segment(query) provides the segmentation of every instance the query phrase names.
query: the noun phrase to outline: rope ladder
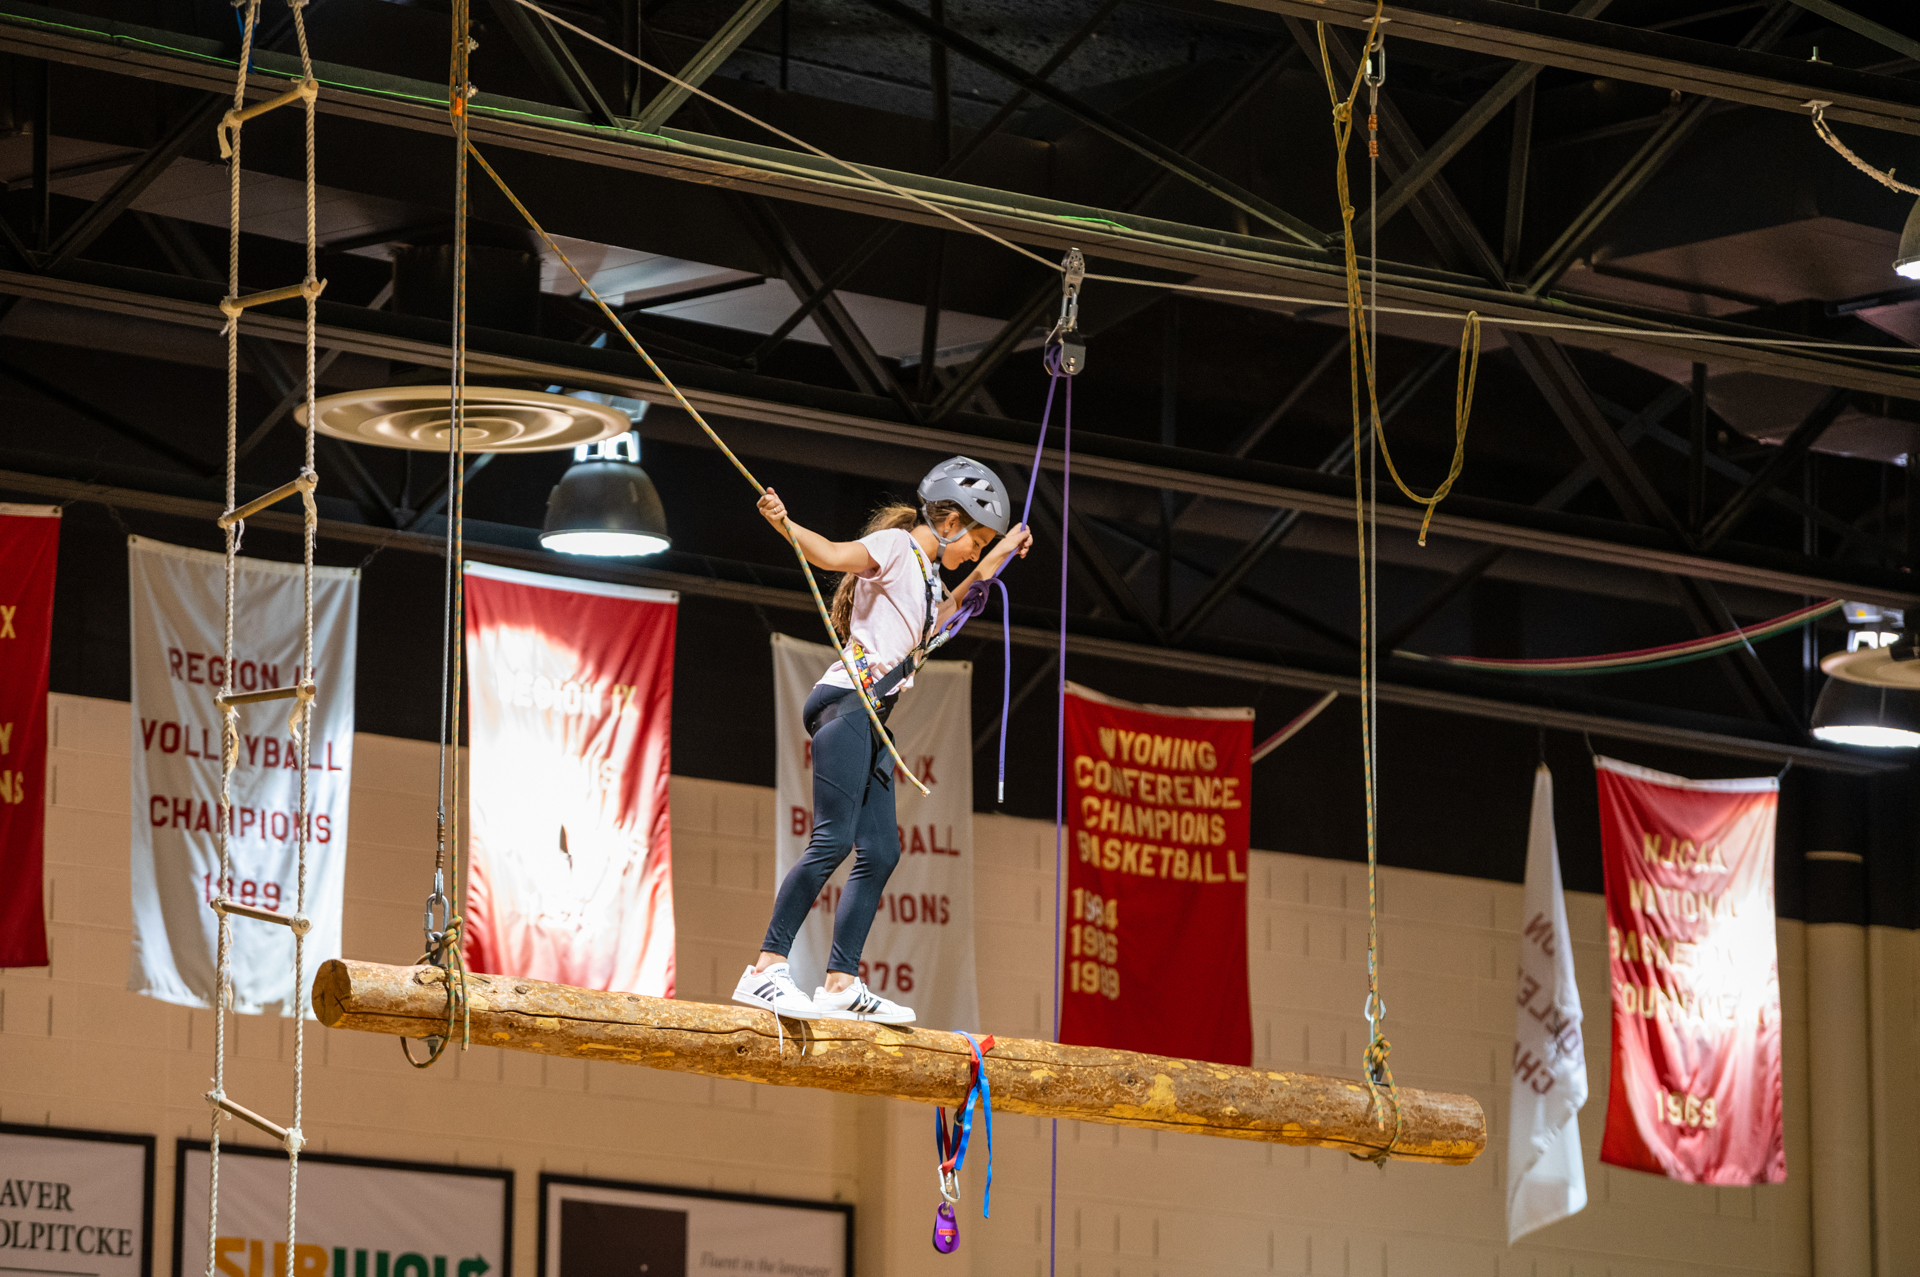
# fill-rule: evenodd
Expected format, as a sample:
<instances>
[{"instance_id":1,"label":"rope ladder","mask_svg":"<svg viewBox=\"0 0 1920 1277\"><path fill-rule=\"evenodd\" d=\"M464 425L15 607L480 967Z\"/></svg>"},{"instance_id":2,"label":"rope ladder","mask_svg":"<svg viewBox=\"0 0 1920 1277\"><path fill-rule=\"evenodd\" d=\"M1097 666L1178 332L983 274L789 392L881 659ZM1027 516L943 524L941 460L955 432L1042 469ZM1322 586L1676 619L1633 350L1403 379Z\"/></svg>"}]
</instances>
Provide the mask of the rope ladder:
<instances>
[{"instance_id":1,"label":"rope ladder","mask_svg":"<svg viewBox=\"0 0 1920 1277\"><path fill-rule=\"evenodd\" d=\"M305 1021L308 1013L303 946L312 924L306 915L310 836L310 736L314 698L314 552L317 524L314 420L317 301L326 284L317 274L315 129L317 88L304 21L304 0L289 0L301 61L302 78L285 93L247 105L248 77L261 0L247 0L241 12L241 43L232 104L217 127L220 150L229 167L228 291L219 303L227 346L227 413L225 510L216 521L225 541L223 640L225 667L216 702L222 718L221 780L216 840L220 866L218 895L211 903L218 920L213 1087L204 1096L212 1109L205 1277L216 1277L222 1120L238 1118L273 1138L289 1155L284 1277L295 1277L299 1155L306 1141L302 1131ZM294 909L290 915L248 906L228 898L232 880L233 780L239 757L241 705L292 700L286 724L297 746L300 778L296 813L297 883ZM239 329L248 308L298 298L304 300L306 421L303 468L295 478L254 500L237 504ZM285 1127L230 1098L226 1091L226 1019L233 1005L232 927L234 918L288 927L293 937L294 1056L291 1121ZM232 687L238 559L247 517L296 494L304 503L301 670L294 685L241 694ZM306 274L299 283L243 295L240 272L241 135L247 121L297 102L304 106Z\"/></svg>"}]
</instances>

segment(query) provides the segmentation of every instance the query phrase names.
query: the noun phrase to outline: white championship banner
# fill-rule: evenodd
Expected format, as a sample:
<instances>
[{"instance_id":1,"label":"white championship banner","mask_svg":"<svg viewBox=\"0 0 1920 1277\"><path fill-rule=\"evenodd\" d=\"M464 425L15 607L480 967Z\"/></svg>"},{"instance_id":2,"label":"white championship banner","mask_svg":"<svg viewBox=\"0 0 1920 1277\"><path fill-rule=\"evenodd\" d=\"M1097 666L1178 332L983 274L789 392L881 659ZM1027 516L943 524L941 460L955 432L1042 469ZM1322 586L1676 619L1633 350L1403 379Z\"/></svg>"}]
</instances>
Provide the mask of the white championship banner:
<instances>
[{"instance_id":1,"label":"white championship banner","mask_svg":"<svg viewBox=\"0 0 1920 1277\"><path fill-rule=\"evenodd\" d=\"M502 1277L508 1274L512 1171L305 1154L300 1157L297 1235L292 1265L294 1277ZM222 1144L220 1160L220 1208L215 1235L214 1277L279 1277L286 1272L288 1161L282 1150ZM198 1277L207 1272L209 1156L204 1144L182 1142L177 1164L173 1277Z\"/></svg>"},{"instance_id":2,"label":"white championship banner","mask_svg":"<svg viewBox=\"0 0 1920 1277\"><path fill-rule=\"evenodd\" d=\"M221 715L214 699L223 682L224 556L135 537L129 539L132 646L131 891L134 929L128 988L168 1002L205 1008L215 999L217 918L209 903L218 895ZM310 825L305 963L308 980L325 960L339 957L354 721L359 572L342 568L314 569L315 678L308 777ZM289 698L241 705L229 831L232 900L281 913L297 907L299 753L288 718L297 701ZM233 688L242 692L289 686L302 681L302 566L242 557L236 585ZM232 926L233 1008L239 1012L294 1014L293 935L283 926L235 917Z\"/></svg>"},{"instance_id":3,"label":"white championship banner","mask_svg":"<svg viewBox=\"0 0 1920 1277\"><path fill-rule=\"evenodd\" d=\"M864 949L861 975L875 992L915 1008L919 1024L938 1029L977 1031L979 1017L974 951L971 699L971 663L939 659L922 667L888 719L901 756L931 790L926 797L896 773L895 787L901 855ZM812 826L811 743L800 720L803 705L814 684L837 658L832 648L773 634L777 755L776 885L805 852ZM832 917L854 858L849 854L816 901L789 955L797 984L809 995L823 980L831 942Z\"/></svg>"}]
</instances>

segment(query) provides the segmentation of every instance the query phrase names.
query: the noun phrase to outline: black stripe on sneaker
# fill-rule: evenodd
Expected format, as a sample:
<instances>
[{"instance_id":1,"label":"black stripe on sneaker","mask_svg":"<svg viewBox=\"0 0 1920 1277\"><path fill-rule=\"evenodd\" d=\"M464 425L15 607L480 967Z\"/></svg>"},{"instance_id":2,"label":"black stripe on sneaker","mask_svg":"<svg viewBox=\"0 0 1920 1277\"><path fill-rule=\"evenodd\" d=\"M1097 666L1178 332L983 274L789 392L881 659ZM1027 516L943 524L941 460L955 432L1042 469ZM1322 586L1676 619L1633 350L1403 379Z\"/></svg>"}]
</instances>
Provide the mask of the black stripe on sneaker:
<instances>
[{"instance_id":1,"label":"black stripe on sneaker","mask_svg":"<svg viewBox=\"0 0 1920 1277\"><path fill-rule=\"evenodd\" d=\"M777 991L777 986L772 982L765 983L756 990L754 996L771 1000L774 995Z\"/></svg>"}]
</instances>

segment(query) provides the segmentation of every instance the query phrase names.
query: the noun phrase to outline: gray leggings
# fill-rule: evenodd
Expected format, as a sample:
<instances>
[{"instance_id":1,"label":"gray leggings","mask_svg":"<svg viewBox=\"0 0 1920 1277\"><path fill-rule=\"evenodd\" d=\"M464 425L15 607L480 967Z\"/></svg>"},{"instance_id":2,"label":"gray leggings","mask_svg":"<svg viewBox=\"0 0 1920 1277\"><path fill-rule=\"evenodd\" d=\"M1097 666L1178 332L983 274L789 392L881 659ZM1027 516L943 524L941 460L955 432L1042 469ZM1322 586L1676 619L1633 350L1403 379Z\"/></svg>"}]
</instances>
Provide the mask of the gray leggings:
<instances>
[{"instance_id":1,"label":"gray leggings","mask_svg":"<svg viewBox=\"0 0 1920 1277\"><path fill-rule=\"evenodd\" d=\"M835 914L829 970L852 975L858 972L864 944L900 855L891 762L853 690L817 684L803 707L803 723L812 738L813 826L808 849L781 883L762 950L786 956L827 880L851 851L858 853ZM884 719L892 704L891 698L878 705Z\"/></svg>"}]
</instances>

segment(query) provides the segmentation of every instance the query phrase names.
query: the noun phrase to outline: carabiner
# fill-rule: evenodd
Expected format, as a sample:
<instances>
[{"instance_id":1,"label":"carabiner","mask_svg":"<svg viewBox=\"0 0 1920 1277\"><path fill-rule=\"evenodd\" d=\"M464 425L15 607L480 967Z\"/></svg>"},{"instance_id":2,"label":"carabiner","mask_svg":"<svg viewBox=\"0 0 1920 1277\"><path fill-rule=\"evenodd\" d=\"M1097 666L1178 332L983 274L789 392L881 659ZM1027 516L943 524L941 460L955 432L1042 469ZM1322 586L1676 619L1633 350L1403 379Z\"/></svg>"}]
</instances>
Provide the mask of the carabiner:
<instances>
[{"instance_id":1,"label":"carabiner","mask_svg":"<svg viewBox=\"0 0 1920 1277\"><path fill-rule=\"evenodd\" d=\"M1079 300L1086 271L1085 259L1077 248L1070 248L1062 260L1063 292L1060 315L1043 343L1043 360L1051 374L1072 376L1085 368L1085 341L1077 333Z\"/></svg>"}]
</instances>

